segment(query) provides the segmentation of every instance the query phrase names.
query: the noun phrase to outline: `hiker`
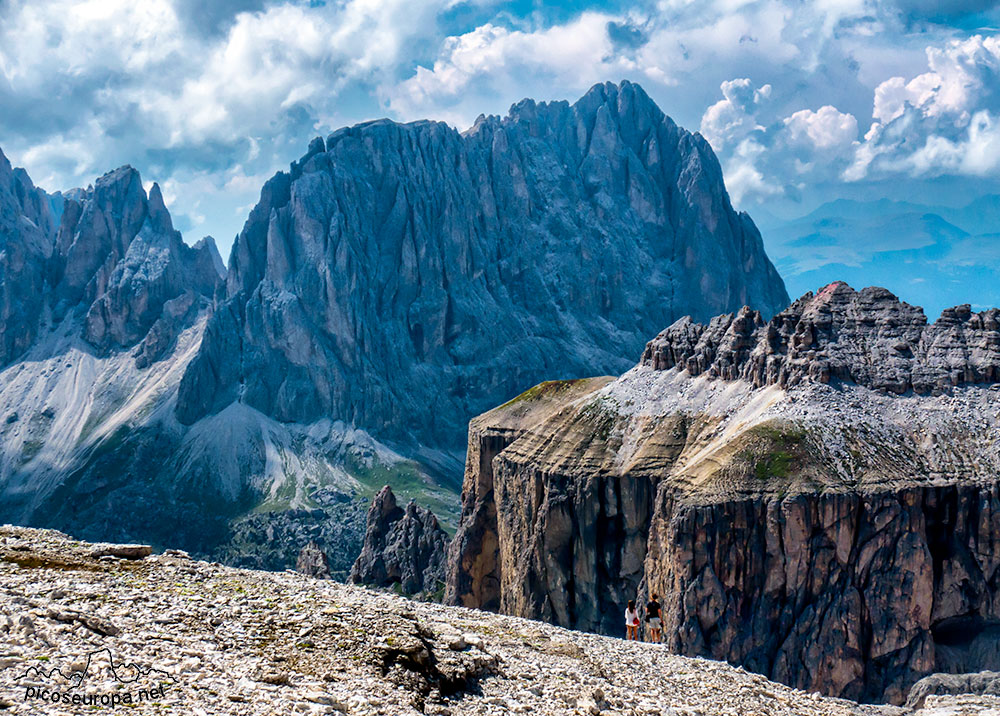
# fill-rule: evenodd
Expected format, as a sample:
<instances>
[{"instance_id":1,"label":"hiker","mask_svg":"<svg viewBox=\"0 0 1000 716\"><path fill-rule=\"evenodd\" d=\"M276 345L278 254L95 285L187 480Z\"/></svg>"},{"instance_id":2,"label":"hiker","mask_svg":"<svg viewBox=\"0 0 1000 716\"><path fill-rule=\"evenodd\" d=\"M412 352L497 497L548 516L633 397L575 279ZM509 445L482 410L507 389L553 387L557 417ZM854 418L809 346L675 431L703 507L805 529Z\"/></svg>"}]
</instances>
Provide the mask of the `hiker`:
<instances>
[{"instance_id":1,"label":"hiker","mask_svg":"<svg viewBox=\"0 0 1000 716\"><path fill-rule=\"evenodd\" d=\"M629 600L628 605L625 611L625 619L627 630L627 640L638 640L639 616L636 607L635 600Z\"/></svg>"},{"instance_id":2,"label":"hiker","mask_svg":"<svg viewBox=\"0 0 1000 716\"><path fill-rule=\"evenodd\" d=\"M655 592L651 594L651 599L646 608L647 636L649 641L656 643L661 642L661 631L662 627L661 616L661 607L658 601L658 596Z\"/></svg>"}]
</instances>

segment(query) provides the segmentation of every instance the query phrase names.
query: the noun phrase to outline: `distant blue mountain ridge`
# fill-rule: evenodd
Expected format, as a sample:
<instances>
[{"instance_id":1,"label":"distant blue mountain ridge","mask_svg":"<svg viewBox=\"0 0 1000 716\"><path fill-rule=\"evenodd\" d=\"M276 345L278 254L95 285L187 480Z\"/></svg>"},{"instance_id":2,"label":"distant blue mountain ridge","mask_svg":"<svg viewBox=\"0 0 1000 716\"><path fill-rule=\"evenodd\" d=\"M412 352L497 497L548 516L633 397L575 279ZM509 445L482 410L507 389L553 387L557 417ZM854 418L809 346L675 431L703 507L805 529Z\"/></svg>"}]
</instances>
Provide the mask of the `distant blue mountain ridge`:
<instances>
[{"instance_id":1,"label":"distant blue mountain ridge","mask_svg":"<svg viewBox=\"0 0 1000 716\"><path fill-rule=\"evenodd\" d=\"M764 239L766 250L785 280L790 295L800 295L835 280L843 280L855 286L879 285L887 288L909 303L923 307L929 320L934 321L943 309L969 302L975 311L1000 305L1000 195L986 195L958 208L883 199L869 202L845 199L828 202L799 218L784 220L762 211L753 213Z\"/></svg>"}]
</instances>

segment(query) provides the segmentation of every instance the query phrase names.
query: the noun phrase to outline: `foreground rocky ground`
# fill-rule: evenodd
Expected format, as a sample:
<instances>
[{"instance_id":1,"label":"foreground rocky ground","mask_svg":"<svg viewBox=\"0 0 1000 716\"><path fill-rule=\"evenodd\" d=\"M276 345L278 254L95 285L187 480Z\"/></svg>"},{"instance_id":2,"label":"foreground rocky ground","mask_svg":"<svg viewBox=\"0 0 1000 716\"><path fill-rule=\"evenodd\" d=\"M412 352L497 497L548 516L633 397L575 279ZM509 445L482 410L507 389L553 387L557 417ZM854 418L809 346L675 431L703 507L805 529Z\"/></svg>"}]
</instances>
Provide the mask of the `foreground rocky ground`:
<instances>
[{"instance_id":1,"label":"foreground rocky ground","mask_svg":"<svg viewBox=\"0 0 1000 716\"><path fill-rule=\"evenodd\" d=\"M116 696L128 713L215 714L507 714L613 714L901 716L913 710L861 705L797 691L721 663L669 655L663 647L574 632L528 620L407 600L393 595L289 573L254 572L194 561L179 553L141 557L142 552L130 554L76 542L57 532L0 526L0 711L13 714L80 713L95 707L71 703ZM929 695L919 716L1000 713L985 697ZM52 693L66 702L51 703Z\"/></svg>"}]
</instances>

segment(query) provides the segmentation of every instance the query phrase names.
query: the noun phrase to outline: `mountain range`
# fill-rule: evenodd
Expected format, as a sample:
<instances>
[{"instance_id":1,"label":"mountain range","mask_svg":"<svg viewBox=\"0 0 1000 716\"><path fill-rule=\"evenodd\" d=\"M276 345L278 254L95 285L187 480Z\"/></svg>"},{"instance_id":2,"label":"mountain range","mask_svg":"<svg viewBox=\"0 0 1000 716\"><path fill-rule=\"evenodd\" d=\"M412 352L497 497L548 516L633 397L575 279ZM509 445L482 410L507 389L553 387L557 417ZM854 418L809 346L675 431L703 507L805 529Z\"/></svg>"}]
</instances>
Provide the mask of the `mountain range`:
<instances>
[{"instance_id":1,"label":"mountain range","mask_svg":"<svg viewBox=\"0 0 1000 716\"><path fill-rule=\"evenodd\" d=\"M623 600L662 594L665 641L673 652L727 661L803 690L865 701L903 703L912 684L932 672L967 674L1000 669L1000 481L1000 309L974 313L967 304L945 310L936 322L881 287L856 290L838 281L799 299L767 321L748 307L702 324L683 317L650 340L638 364L621 376L546 382L471 421L461 520L448 559L446 601L608 634L620 634Z\"/></svg>"},{"instance_id":2,"label":"mountain range","mask_svg":"<svg viewBox=\"0 0 1000 716\"><path fill-rule=\"evenodd\" d=\"M175 230L156 184L147 193L135 169L121 167L80 190L48 195L0 156L0 520L60 528L87 538L152 541L259 567L285 568L308 540L332 548L334 572L344 574L360 549L366 500L387 483L404 499L416 497L454 526L468 418L552 375L568 378L627 370L653 333L686 314L702 319L749 304L768 317L786 306L788 297L750 217L732 210L717 160L705 140L676 126L636 84L598 84L577 102L518 102L506 117L482 117L464 134L436 122L368 122L313 140L304 156L268 181L237 239L225 270L210 238L188 247Z\"/></svg>"},{"instance_id":3,"label":"mountain range","mask_svg":"<svg viewBox=\"0 0 1000 716\"><path fill-rule=\"evenodd\" d=\"M754 213L765 240L765 246L795 296L838 279L856 285L879 285L889 289L911 303L923 306L932 318L948 307L973 299L967 288L975 285L974 308L981 310L1000 304L1000 275L996 268L1000 263L1000 196L988 194L960 207L942 206L886 200L873 201L837 200L822 205L802 217L782 219L763 211Z\"/></svg>"}]
</instances>

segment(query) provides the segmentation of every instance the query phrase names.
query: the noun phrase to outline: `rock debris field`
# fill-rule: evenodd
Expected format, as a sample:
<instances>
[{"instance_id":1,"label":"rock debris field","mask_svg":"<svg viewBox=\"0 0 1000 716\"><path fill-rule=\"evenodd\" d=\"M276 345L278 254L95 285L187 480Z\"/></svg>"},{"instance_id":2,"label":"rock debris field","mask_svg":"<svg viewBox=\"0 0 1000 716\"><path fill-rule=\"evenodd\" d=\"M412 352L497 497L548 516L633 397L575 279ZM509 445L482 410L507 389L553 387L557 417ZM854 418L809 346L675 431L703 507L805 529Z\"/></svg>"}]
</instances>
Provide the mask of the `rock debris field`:
<instances>
[{"instance_id":1,"label":"rock debris field","mask_svg":"<svg viewBox=\"0 0 1000 716\"><path fill-rule=\"evenodd\" d=\"M862 705L794 690L726 664L671 655L661 646L575 632L524 619L409 600L394 595L294 574L242 570L192 560L179 551L147 556L146 550L75 542L59 532L0 526L0 713L29 714L91 713L100 710L145 714L561 714L770 715L795 714L823 716L1000 714L1000 701L988 696L927 696L922 710Z\"/></svg>"}]
</instances>

